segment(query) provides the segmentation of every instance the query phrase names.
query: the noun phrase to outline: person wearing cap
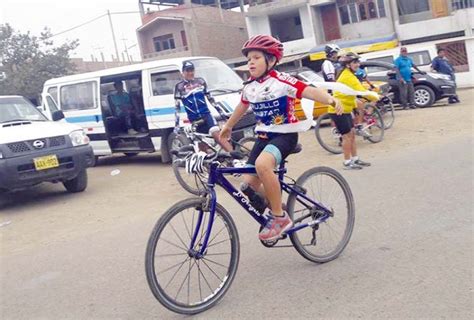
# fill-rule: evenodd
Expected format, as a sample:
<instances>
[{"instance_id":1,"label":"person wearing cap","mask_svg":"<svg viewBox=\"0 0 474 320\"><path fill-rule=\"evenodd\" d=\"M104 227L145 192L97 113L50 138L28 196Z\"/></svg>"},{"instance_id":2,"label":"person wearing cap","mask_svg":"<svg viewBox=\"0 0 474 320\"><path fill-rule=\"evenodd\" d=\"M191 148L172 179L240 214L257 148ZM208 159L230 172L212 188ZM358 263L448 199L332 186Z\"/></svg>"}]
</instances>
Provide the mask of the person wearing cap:
<instances>
[{"instance_id":1,"label":"person wearing cap","mask_svg":"<svg viewBox=\"0 0 474 320\"><path fill-rule=\"evenodd\" d=\"M212 103L216 102L207 90L207 83L203 78L195 77L195 69L194 64L190 61L183 61L182 68L182 73L183 79L176 84L174 92L175 104L175 132L177 132L179 128L179 117L181 110L181 102L188 116L188 121L195 122L200 120L204 121L195 128L198 133L209 134L221 145L223 149L229 152L233 150L232 145L226 140L219 139L220 129L212 115L206 102L206 98Z\"/></svg>"},{"instance_id":2,"label":"person wearing cap","mask_svg":"<svg viewBox=\"0 0 474 320\"><path fill-rule=\"evenodd\" d=\"M357 148L355 140L355 136L356 128L354 128L352 113L355 109L361 109L364 105L353 95L349 95L335 90L334 97L342 102L343 112L339 113L332 107L328 107L328 112L338 131L342 137L342 146L344 159L342 167L346 170L358 170L371 165L371 164L360 159L357 152ZM368 91L361 83L355 74L360 67L360 57L356 53L350 52L341 57L340 60L344 67L343 70L338 78L337 82L341 83L356 91ZM367 96L372 102L378 99Z\"/></svg>"},{"instance_id":3,"label":"person wearing cap","mask_svg":"<svg viewBox=\"0 0 474 320\"><path fill-rule=\"evenodd\" d=\"M455 83L455 71L453 67L447 58L446 55L445 49L441 48L437 50L438 56L434 58L431 64L431 67L432 71L450 76L451 80ZM455 103L459 103L460 101L456 93L455 95L448 98L448 102L451 104Z\"/></svg>"},{"instance_id":4,"label":"person wearing cap","mask_svg":"<svg viewBox=\"0 0 474 320\"><path fill-rule=\"evenodd\" d=\"M401 106L405 110L408 106L413 109L416 108L414 100L414 85L412 79L412 68L416 69L420 74L427 74L419 69L418 68L410 57L408 57L408 52L406 47L401 47L400 52L400 56L394 61L395 67L397 71L397 78L400 82L400 86L399 86Z\"/></svg>"},{"instance_id":5,"label":"person wearing cap","mask_svg":"<svg viewBox=\"0 0 474 320\"><path fill-rule=\"evenodd\" d=\"M325 46L326 59L322 65L322 73L323 77L326 82L336 82L337 75L340 71L340 65L338 61L338 54L340 50L339 46L335 44L329 44Z\"/></svg>"}]
</instances>

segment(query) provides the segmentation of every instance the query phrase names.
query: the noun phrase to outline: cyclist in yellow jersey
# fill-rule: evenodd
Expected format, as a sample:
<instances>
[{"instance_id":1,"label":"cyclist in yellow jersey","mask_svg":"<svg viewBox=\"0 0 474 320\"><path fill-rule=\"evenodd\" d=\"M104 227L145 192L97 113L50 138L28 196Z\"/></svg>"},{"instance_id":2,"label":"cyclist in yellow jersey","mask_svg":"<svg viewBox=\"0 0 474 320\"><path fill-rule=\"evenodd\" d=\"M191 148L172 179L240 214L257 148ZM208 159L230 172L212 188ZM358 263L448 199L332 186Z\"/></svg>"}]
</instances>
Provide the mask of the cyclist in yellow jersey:
<instances>
[{"instance_id":1,"label":"cyclist in yellow jersey","mask_svg":"<svg viewBox=\"0 0 474 320\"><path fill-rule=\"evenodd\" d=\"M344 169L353 170L359 170L366 166L370 166L371 164L360 159L357 154L354 125L352 117L352 111L358 107L358 102L356 96L344 94L337 91L333 94L335 98L340 101L343 107L343 113L339 115L337 114L335 109L331 106L327 109L339 132L342 136L342 145L344 157ZM347 86L356 91L368 91L360 82L354 73L359 69L360 65L359 57L357 54L350 52L341 57L339 61L343 64L344 68L336 81L339 82ZM371 99L377 99L367 96Z\"/></svg>"}]
</instances>

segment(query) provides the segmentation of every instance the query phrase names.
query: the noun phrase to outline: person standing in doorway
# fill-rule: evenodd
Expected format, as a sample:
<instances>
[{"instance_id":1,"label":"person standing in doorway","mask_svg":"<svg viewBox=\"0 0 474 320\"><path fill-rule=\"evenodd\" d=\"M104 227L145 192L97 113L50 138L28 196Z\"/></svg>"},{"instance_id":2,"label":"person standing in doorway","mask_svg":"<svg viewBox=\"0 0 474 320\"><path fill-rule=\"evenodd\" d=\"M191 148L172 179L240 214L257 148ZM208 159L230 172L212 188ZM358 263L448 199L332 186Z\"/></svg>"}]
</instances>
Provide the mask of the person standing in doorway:
<instances>
[{"instance_id":1,"label":"person standing in doorway","mask_svg":"<svg viewBox=\"0 0 474 320\"><path fill-rule=\"evenodd\" d=\"M433 59L431 66L432 71L433 71L450 76L451 79L454 83L456 89L455 76L455 71L453 67L447 58L445 49L441 48L437 50L438 56ZM460 101L456 93L454 95L449 97L448 100L449 104L455 103L459 103Z\"/></svg>"},{"instance_id":2,"label":"person standing in doorway","mask_svg":"<svg viewBox=\"0 0 474 320\"><path fill-rule=\"evenodd\" d=\"M415 109L416 107L414 99L414 89L412 68L416 69L416 70L422 74L427 74L419 69L418 68L413 61L408 55L408 51L406 47L401 47L400 52L400 56L394 61L395 67L397 71L397 78L400 82L399 91L400 89L400 97L401 105L404 110L408 108Z\"/></svg>"}]
</instances>

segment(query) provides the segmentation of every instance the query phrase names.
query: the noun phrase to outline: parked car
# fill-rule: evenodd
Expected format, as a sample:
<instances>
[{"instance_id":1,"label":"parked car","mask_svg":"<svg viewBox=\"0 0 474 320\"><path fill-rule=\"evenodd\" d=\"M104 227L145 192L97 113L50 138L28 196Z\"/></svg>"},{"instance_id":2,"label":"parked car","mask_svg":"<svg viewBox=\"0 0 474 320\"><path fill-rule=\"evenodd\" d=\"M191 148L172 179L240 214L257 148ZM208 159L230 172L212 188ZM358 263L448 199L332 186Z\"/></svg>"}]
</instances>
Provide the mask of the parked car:
<instances>
[{"instance_id":1,"label":"parked car","mask_svg":"<svg viewBox=\"0 0 474 320\"><path fill-rule=\"evenodd\" d=\"M424 74L413 72L415 92L415 103L417 107L427 107L442 99L455 95L455 83L451 80L449 76L437 73L428 72ZM400 102L400 98L399 89L400 83L396 78L396 72L394 64L392 63L377 61L366 61L361 63L361 68L364 68L370 81L385 81L389 83L391 92L394 92L394 97L393 102L399 104Z\"/></svg>"},{"instance_id":2,"label":"parked car","mask_svg":"<svg viewBox=\"0 0 474 320\"><path fill-rule=\"evenodd\" d=\"M319 82L324 82L324 78L311 69L306 67L300 69L287 71L289 74L306 83ZM389 83L382 81L372 81L372 83L375 87L373 90L376 92L384 95L388 93L390 89ZM322 115L326 113L328 106L318 102L314 102L313 117L315 119ZM300 101L298 99L296 103L295 110L296 116L300 119L305 118L304 113L301 107ZM366 82L361 83L369 90L371 86Z\"/></svg>"},{"instance_id":3,"label":"parked car","mask_svg":"<svg viewBox=\"0 0 474 320\"><path fill-rule=\"evenodd\" d=\"M21 190L43 182L62 182L65 188L70 192L80 192L85 190L87 186L87 168L93 164L94 158L92 148L89 144L89 139L81 127L60 120L65 117L60 110L53 112L52 117L55 121L50 121L47 117L25 98L20 96L0 96L0 192Z\"/></svg>"}]
</instances>

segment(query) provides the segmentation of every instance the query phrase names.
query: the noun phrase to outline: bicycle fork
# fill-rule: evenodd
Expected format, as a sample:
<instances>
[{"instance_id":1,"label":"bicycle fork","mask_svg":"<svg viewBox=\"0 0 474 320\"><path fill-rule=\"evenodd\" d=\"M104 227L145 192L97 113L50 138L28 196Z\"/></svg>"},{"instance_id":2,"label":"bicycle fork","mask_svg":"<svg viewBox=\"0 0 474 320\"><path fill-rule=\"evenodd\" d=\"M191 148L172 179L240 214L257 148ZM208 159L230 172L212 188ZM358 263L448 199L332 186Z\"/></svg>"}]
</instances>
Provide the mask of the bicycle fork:
<instances>
[{"instance_id":1,"label":"bicycle fork","mask_svg":"<svg viewBox=\"0 0 474 320\"><path fill-rule=\"evenodd\" d=\"M206 253L213 224L214 223L216 206L216 197L215 190L211 188L208 190L208 194L205 199L206 200L200 208L199 207L198 220L194 230L191 230L192 234L192 238L188 251L189 256L198 259L202 258ZM205 212L209 212L209 218L206 227L205 220ZM201 248L195 248L197 244Z\"/></svg>"}]
</instances>

